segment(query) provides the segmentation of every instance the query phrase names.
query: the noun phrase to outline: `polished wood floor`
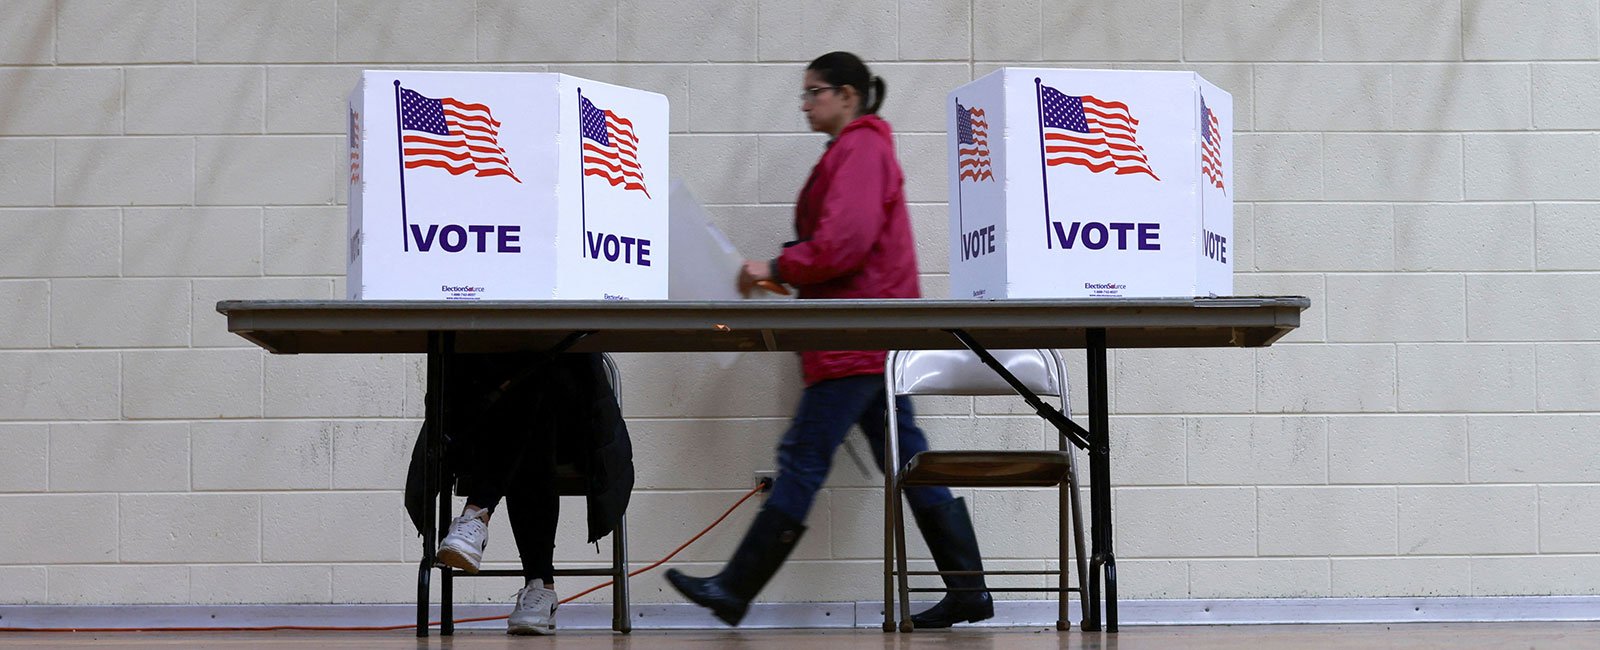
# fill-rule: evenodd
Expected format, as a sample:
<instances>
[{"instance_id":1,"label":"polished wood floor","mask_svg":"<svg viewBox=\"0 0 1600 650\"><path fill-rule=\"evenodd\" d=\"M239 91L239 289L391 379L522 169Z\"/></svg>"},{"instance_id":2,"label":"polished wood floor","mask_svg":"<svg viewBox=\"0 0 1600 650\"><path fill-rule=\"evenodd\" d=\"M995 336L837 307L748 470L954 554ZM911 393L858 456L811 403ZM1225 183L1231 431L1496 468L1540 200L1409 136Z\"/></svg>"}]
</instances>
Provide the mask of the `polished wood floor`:
<instances>
[{"instance_id":1,"label":"polished wood floor","mask_svg":"<svg viewBox=\"0 0 1600 650\"><path fill-rule=\"evenodd\" d=\"M928 631L904 635L868 630L637 631L629 635L585 631L562 633L553 637L514 637L482 631L459 632L455 637L419 639L404 633L338 632L214 633L0 633L0 647L69 648L92 647L158 648L163 647L248 648L479 648L665 649L669 650L822 647L828 650L856 650L900 648L953 649L1116 649L1275 650L1281 648L1342 649L1593 649L1600 648L1600 623L1488 623L1474 624L1287 625L1148 627L1128 627L1116 635L1073 631L1062 633L1040 628L999 628Z\"/></svg>"}]
</instances>

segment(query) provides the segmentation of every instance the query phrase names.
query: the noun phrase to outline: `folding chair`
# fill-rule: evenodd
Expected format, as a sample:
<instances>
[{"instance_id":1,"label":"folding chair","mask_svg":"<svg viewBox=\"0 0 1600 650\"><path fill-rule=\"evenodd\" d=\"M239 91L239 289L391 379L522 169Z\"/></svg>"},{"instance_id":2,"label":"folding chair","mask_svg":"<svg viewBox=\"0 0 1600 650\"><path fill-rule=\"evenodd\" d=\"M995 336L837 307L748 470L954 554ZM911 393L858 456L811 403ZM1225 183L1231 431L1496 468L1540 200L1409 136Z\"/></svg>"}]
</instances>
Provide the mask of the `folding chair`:
<instances>
[{"instance_id":1,"label":"folding chair","mask_svg":"<svg viewBox=\"0 0 1600 650\"><path fill-rule=\"evenodd\" d=\"M1059 606L1057 630L1069 629L1067 593L1077 592L1081 602L1088 583L1082 519L1077 490L1079 485L1072 447L1062 438L1058 450L961 450L920 452L900 468L896 397L914 395L1015 395L1014 389L969 350L890 351L886 364L888 442L885 446L886 490L885 525L885 632L894 629L894 578L898 578L899 630L911 632L910 592L950 592L948 587L910 589L908 575L1057 575L1056 588L1003 588L990 591L1056 592ZM903 490L915 486L980 487L1060 487L1058 571L908 571ZM1055 350L999 350L992 353L1003 366L1038 396L1058 396L1063 414L1070 415L1065 363ZM1074 545L1078 587L1068 588L1068 513Z\"/></svg>"},{"instance_id":2,"label":"folding chair","mask_svg":"<svg viewBox=\"0 0 1600 650\"><path fill-rule=\"evenodd\" d=\"M613 536L612 560L610 566L575 568L558 568L554 570L554 577L571 576L610 577L613 581L613 630L625 634L631 632L629 601L626 520L624 515L617 523ZM442 634L450 634L453 606L452 579L458 577L522 577L521 569L483 569L473 575L436 562L434 566L442 571L441 598L441 614L445 627L441 630ZM587 478L573 464L561 464L556 467L554 481L557 494L564 496L581 496L587 494ZM602 360L620 408L622 397L619 371L610 354L602 354ZM443 501L447 503L454 484L451 480L445 485L446 497ZM442 522L439 539L444 537L448 524L448 517Z\"/></svg>"}]
</instances>

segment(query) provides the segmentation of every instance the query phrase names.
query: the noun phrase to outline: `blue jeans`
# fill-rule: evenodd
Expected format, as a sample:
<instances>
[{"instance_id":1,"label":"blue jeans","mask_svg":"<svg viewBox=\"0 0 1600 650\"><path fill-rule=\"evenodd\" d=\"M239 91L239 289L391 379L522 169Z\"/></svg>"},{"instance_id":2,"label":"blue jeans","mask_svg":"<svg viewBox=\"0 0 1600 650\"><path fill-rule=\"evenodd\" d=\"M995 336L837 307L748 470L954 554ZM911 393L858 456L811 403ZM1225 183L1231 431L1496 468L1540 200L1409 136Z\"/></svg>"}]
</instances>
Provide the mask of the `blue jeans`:
<instances>
[{"instance_id":1,"label":"blue jeans","mask_svg":"<svg viewBox=\"0 0 1600 650\"><path fill-rule=\"evenodd\" d=\"M798 522L803 522L831 468L835 452L853 425L860 425L873 451L873 458L882 471L887 427L884 377L880 375L862 375L822 381L805 388L797 413L777 449L778 473L766 506L777 509ZM916 454L929 449L925 434L915 425L910 399L898 396L897 403L900 463L902 467ZM954 497L946 487L911 487L904 492L912 508L919 510L948 502Z\"/></svg>"}]
</instances>

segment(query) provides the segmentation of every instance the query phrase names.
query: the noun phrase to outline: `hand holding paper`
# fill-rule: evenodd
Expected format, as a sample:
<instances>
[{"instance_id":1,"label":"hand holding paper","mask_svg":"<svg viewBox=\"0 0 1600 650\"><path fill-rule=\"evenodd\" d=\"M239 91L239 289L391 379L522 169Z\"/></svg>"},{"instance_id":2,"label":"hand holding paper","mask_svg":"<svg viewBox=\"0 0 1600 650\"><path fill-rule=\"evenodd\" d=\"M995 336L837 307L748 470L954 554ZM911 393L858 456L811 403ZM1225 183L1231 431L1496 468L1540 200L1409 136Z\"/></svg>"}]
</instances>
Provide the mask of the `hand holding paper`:
<instances>
[{"instance_id":1,"label":"hand holding paper","mask_svg":"<svg viewBox=\"0 0 1600 650\"><path fill-rule=\"evenodd\" d=\"M753 290L758 288L770 293L780 295L789 295L790 291L780 283L772 279L769 265L764 262L753 260L746 260L741 267L737 282L740 293L746 297L750 296Z\"/></svg>"}]
</instances>

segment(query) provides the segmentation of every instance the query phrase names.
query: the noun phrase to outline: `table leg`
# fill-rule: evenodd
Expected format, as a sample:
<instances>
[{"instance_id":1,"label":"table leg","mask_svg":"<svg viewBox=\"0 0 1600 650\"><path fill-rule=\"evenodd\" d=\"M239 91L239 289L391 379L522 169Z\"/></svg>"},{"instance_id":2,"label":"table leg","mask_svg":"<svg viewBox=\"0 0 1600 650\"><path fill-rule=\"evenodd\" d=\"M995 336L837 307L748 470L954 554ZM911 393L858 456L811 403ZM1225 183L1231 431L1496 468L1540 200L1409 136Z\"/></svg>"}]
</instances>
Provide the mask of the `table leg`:
<instances>
[{"instance_id":1,"label":"table leg","mask_svg":"<svg viewBox=\"0 0 1600 650\"><path fill-rule=\"evenodd\" d=\"M446 420L443 402L449 379L449 360L453 356L455 343L455 332L437 332L441 359L438 365L439 377L437 384L439 399L433 442L436 446L434 475L437 481L433 487L438 491L437 540L442 541L447 534L452 511L450 478L446 464ZM452 636L454 631L453 610L453 574L449 567L441 567L441 585L440 636Z\"/></svg>"},{"instance_id":2,"label":"table leg","mask_svg":"<svg viewBox=\"0 0 1600 650\"><path fill-rule=\"evenodd\" d=\"M428 335L426 383L427 412L436 415L424 426L423 498L422 528L423 552L419 565L416 636L423 639L429 636L430 581L436 558L437 539L433 533L440 510L432 497L437 491L440 480L438 462L442 447L443 379L443 333L433 332Z\"/></svg>"},{"instance_id":3,"label":"table leg","mask_svg":"<svg viewBox=\"0 0 1600 650\"><path fill-rule=\"evenodd\" d=\"M432 567L432 552L430 548L431 542L425 539L424 546L424 558L419 562L418 585L418 600L416 630L416 637L425 638L429 635L429 619L428 615L429 589Z\"/></svg>"},{"instance_id":4,"label":"table leg","mask_svg":"<svg viewBox=\"0 0 1600 650\"><path fill-rule=\"evenodd\" d=\"M425 638L429 635L429 611L431 574L437 560L437 544L446 535L449 509L449 494L442 489L445 473L444 427L445 359L454 352L454 332L429 332L428 339L426 390L427 412L434 414L423 430L425 455L423 465L423 552L419 565L416 637ZM441 635L453 635L452 604L453 594L451 576L447 569L441 573ZM437 502L430 497L439 494Z\"/></svg>"},{"instance_id":5,"label":"table leg","mask_svg":"<svg viewBox=\"0 0 1600 650\"><path fill-rule=\"evenodd\" d=\"M453 573L449 567L440 567L441 584L440 631L441 636L452 636L454 631L453 610ZM438 540L442 540L448 533L448 526L451 519L451 505L450 500L451 490L445 486L441 486L438 509L440 513ZM440 460L440 467L435 476L445 477L442 454Z\"/></svg>"},{"instance_id":6,"label":"table leg","mask_svg":"<svg viewBox=\"0 0 1600 650\"><path fill-rule=\"evenodd\" d=\"M1103 574L1105 590L1105 632L1117 633L1116 575L1113 541L1109 449L1109 408L1106 351L1106 330L1092 329L1087 332L1087 357L1089 404L1089 426L1091 446L1089 455L1092 520L1092 545L1090 566L1088 604L1084 619L1084 630L1097 632L1101 624L1100 582Z\"/></svg>"}]
</instances>

